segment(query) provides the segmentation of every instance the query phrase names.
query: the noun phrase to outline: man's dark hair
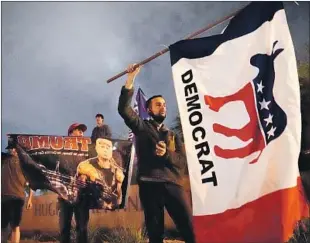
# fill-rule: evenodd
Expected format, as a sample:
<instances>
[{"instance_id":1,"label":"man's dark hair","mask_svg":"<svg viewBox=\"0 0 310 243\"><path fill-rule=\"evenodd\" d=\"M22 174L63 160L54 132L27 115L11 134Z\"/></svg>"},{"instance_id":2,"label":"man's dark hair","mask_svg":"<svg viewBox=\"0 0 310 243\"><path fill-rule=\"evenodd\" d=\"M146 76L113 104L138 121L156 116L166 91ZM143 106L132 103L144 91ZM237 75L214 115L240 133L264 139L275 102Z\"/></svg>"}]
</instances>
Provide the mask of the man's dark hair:
<instances>
[{"instance_id":1,"label":"man's dark hair","mask_svg":"<svg viewBox=\"0 0 310 243\"><path fill-rule=\"evenodd\" d=\"M161 97L162 98L164 97L161 95L155 95L151 97L146 101L146 108L150 108L150 106L152 99Z\"/></svg>"},{"instance_id":2,"label":"man's dark hair","mask_svg":"<svg viewBox=\"0 0 310 243\"><path fill-rule=\"evenodd\" d=\"M99 113L94 117L98 118L96 117L102 117L100 118L104 119L104 116L101 114Z\"/></svg>"}]
</instances>

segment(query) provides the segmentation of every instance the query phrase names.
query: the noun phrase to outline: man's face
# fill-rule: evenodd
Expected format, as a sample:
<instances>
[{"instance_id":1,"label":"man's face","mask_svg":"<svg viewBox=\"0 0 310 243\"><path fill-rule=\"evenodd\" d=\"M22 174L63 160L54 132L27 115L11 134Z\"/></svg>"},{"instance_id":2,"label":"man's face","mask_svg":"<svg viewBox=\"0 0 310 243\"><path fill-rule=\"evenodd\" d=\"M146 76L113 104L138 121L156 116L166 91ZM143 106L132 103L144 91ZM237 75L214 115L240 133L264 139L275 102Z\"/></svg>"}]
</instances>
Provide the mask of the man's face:
<instances>
[{"instance_id":1,"label":"man's face","mask_svg":"<svg viewBox=\"0 0 310 243\"><path fill-rule=\"evenodd\" d=\"M83 131L81 129L77 128L75 129L74 129L70 135L70 136L74 136L83 137L84 135Z\"/></svg>"},{"instance_id":2,"label":"man's face","mask_svg":"<svg viewBox=\"0 0 310 243\"><path fill-rule=\"evenodd\" d=\"M161 97L158 97L153 99L152 98L149 110L155 115L157 116L159 115L163 117L166 117L166 113L167 109L166 108L166 104L165 100Z\"/></svg>"},{"instance_id":3,"label":"man's face","mask_svg":"<svg viewBox=\"0 0 310 243\"><path fill-rule=\"evenodd\" d=\"M166 116L166 104L165 100L161 97L157 97L152 99L148 109L149 114L156 122L160 124L165 120Z\"/></svg>"},{"instance_id":4,"label":"man's face","mask_svg":"<svg viewBox=\"0 0 310 243\"><path fill-rule=\"evenodd\" d=\"M113 150L112 145L112 141L108 140L109 139L98 138L96 141L96 151L99 157L102 157L100 158L108 160L112 158L112 154Z\"/></svg>"},{"instance_id":5,"label":"man's face","mask_svg":"<svg viewBox=\"0 0 310 243\"><path fill-rule=\"evenodd\" d=\"M101 126L103 123L103 119L99 116L97 117L96 118L96 122L98 126Z\"/></svg>"}]
</instances>

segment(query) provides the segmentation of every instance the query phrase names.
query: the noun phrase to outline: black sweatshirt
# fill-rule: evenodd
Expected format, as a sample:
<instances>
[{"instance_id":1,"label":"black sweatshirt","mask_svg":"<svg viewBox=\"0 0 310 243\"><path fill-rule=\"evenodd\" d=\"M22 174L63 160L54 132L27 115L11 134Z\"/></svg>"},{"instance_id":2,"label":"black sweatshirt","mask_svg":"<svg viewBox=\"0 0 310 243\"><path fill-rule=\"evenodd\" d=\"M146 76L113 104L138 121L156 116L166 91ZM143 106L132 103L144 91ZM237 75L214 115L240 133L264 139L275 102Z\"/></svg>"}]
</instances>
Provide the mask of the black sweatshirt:
<instances>
[{"instance_id":1,"label":"black sweatshirt","mask_svg":"<svg viewBox=\"0 0 310 243\"><path fill-rule=\"evenodd\" d=\"M171 182L180 185L181 172L185 166L186 160L184 152L180 138L175 133L163 126L159 127L158 123L153 120L144 120L137 115L130 105L134 91L133 89L128 90L123 85L119 99L118 111L128 127L132 130L135 135L136 143L136 149L138 161L138 181L165 182ZM167 146L167 151L165 155L161 157L155 154L156 144L160 141L164 141Z\"/></svg>"}]
</instances>

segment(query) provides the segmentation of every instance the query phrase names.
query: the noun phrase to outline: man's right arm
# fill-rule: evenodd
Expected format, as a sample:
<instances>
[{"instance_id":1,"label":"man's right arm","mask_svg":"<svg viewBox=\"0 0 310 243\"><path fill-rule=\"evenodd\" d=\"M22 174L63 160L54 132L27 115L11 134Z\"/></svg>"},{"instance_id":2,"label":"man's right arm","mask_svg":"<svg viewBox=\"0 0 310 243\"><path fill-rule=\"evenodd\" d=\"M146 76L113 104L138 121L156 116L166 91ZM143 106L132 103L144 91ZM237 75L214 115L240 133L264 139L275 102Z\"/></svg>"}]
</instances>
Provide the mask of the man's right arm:
<instances>
[{"instance_id":1,"label":"man's right arm","mask_svg":"<svg viewBox=\"0 0 310 243\"><path fill-rule=\"evenodd\" d=\"M134 92L134 89L129 90L124 87L126 86L122 86L121 94L119 98L118 111L121 116L124 120L125 123L134 133L142 130L143 126L143 121L133 109L130 104L131 104L132 97Z\"/></svg>"},{"instance_id":2,"label":"man's right arm","mask_svg":"<svg viewBox=\"0 0 310 243\"><path fill-rule=\"evenodd\" d=\"M121 116L124 120L126 125L135 133L140 131L144 128L143 127L144 122L143 121L133 109L131 106L131 103L134 91L133 84L134 84L134 80L136 76L139 72L141 67L132 65L127 68L128 73L128 77L126 81L125 86L122 87L120 96L119 98L118 111Z\"/></svg>"}]
</instances>

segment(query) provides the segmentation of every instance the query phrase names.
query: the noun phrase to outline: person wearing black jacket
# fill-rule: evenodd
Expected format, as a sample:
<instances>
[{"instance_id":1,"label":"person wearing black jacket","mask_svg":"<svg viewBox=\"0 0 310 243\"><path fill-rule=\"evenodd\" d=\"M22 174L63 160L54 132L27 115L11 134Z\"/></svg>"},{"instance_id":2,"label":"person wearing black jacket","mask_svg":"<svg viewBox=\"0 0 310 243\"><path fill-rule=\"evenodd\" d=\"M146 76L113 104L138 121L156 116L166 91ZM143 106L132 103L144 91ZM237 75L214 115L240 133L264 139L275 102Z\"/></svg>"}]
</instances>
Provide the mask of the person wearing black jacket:
<instances>
[{"instance_id":1,"label":"person wearing black jacket","mask_svg":"<svg viewBox=\"0 0 310 243\"><path fill-rule=\"evenodd\" d=\"M96 122L97 126L92 130L91 138L92 144L96 144L97 137L98 138L111 138L111 136L112 136L110 127L106 124L104 124L104 116L101 114L97 114L96 117Z\"/></svg>"},{"instance_id":2,"label":"person wearing black jacket","mask_svg":"<svg viewBox=\"0 0 310 243\"><path fill-rule=\"evenodd\" d=\"M181 172L185 166L186 159L180 138L163 124L166 114L166 104L164 98L160 95L153 96L146 102L147 110L152 119L148 120L142 120L130 106L134 91L133 86L134 80L141 68L136 65L130 65L128 68L128 77L124 87L122 87L121 94L119 98L118 111L127 126L132 130L135 135L136 143L136 149L138 160L138 179L140 200L144 209L145 221L150 243L162 243L164 235L164 207L166 209L176 225L186 243L194 243L195 239L192 226L192 219L189 205L187 204L186 195L180 183L181 179Z\"/></svg>"}]
</instances>

